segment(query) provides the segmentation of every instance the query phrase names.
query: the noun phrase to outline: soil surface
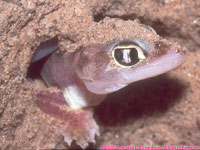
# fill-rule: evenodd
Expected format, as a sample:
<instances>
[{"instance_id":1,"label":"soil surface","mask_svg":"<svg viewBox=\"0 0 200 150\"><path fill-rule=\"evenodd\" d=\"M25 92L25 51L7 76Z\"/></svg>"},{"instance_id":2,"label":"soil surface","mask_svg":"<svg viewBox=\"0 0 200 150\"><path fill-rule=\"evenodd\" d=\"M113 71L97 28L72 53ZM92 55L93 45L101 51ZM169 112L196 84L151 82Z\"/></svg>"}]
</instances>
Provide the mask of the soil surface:
<instances>
[{"instance_id":1,"label":"soil surface","mask_svg":"<svg viewBox=\"0 0 200 150\"><path fill-rule=\"evenodd\" d=\"M59 42L60 51L75 51L78 47L92 43L109 41L116 37L122 39L125 35L130 36L128 32L120 31L120 26L125 26L127 30L131 29L132 22L136 19L142 23L153 27L159 35L171 41L176 41L183 47L183 51L185 55L185 62L178 68L163 75L153 78L137 82L119 91L109 95L104 102L95 108L95 115L96 120L100 126L101 134L96 140L96 144L91 144L89 148L99 148L103 145L136 146L200 146L200 47L200 0L157 0L91 0L54 0L4 0L0 2L0 110L0 149L56 149L81 148L74 143L70 147L65 143L61 134L59 124L55 121L43 114L36 106L34 102L34 98L36 91L36 85L27 78L27 72L33 55L40 43L56 37Z\"/></svg>"}]
</instances>

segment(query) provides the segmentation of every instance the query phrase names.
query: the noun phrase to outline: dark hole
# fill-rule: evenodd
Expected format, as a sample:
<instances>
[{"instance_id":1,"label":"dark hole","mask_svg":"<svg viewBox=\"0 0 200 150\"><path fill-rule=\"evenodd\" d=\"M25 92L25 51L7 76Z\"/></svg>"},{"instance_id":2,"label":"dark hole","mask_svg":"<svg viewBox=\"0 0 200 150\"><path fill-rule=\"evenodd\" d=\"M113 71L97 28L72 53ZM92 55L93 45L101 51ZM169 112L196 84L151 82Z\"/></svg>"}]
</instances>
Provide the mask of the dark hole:
<instances>
[{"instance_id":1,"label":"dark hole","mask_svg":"<svg viewBox=\"0 0 200 150\"><path fill-rule=\"evenodd\" d=\"M55 38L49 40L41 43L38 47L31 61L31 63L28 69L27 73L27 77L29 80L33 80L39 78L40 78L40 73L43 66L48 59L51 55L54 52L59 49L58 44L58 40L55 36Z\"/></svg>"},{"instance_id":2,"label":"dark hole","mask_svg":"<svg viewBox=\"0 0 200 150\"><path fill-rule=\"evenodd\" d=\"M136 49L135 48L131 48L129 49L130 51L130 55L129 53L130 59L131 61L127 63L127 61L126 63L123 57L123 54L125 49L122 49L118 48L120 49L115 49L114 56L118 63L125 66L130 66L134 65L139 62L138 53Z\"/></svg>"},{"instance_id":3,"label":"dark hole","mask_svg":"<svg viewBox=\"0 0 200 150\"><path fill-rule=\"evenodd\" d=\"M99 22L105 18L104 14L102 13L98 13L94 15L93 18L93 19L95 22Z\"/></svg>"},{"instance_id":4,"label":"dark hole","mask_svg":"<svg viewBox=\"0 0 200 150\"><path fill-rule=\"evenodd\" d=\"M135 20L136 17L137 19L137 15L135 14L130 14L118 16L119 15L107 15L102 12L100 13L98 13L93 16L93 20L96 22L100 22L102 20L106 17L115 18L119 18L126 21L129 20Z\"/></svg>"}]
</instances>

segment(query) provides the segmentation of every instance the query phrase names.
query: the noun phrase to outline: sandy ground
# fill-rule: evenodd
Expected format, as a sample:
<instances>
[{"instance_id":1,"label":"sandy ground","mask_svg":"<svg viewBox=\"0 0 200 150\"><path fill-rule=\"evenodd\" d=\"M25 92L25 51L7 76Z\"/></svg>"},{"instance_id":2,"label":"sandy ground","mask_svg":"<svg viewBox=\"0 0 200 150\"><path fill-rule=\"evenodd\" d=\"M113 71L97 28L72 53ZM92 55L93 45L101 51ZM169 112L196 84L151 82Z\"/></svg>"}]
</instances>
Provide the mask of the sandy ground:
<instances>
[{"instance_id":1,"label":"sandy ground","mask_svg":"<svg viewBox=\"0 0 200 150\"><path fill-rule=\"evenodd\" d=\"M38 149L81 148L74 144L70 148L65 144L62 137L58 123L41 113L34 103L34 96L36 92L34 84L27 80L27 72L32 56L40 43L52 38L57 37L61 51L74 51L77 47L98 41L102 43L115 37L122 38L130 33L120 31L116 32L112 25L117 23L118 26L127 26L128 31L134 19L138 19L141 23L152 26L158 34L169 40L179 42L183 48L186 57L183 65L177 69L158 77L138 82L118 92L109 95L105 101L95 108L95 117L100 126L101 132L101 136L96 138L96 144L90 145L90 148L98 148L102 145L139 146L162 146L166 145L175 146L200 146L200 71L200 0L194 0L126 0L122 1L118 0L85 1L85 0L58 1L46 0L10 0L6 1L0 1L0 105L0 149Z\"/></svg>"}]
</instances>

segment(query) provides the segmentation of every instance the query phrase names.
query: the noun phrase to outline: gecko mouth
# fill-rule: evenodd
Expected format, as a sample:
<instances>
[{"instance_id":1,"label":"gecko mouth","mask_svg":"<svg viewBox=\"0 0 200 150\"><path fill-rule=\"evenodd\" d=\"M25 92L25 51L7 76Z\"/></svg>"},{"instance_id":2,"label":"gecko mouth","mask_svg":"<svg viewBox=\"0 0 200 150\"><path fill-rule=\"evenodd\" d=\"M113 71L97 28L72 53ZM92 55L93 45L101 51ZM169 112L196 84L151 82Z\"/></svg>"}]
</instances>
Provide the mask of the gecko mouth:
<instances>
[{"instance_id":1,"label":"gecko mouth","mask_svg":"<svg viewBox=\"0 0 200 150\"><path fill-rule=\"evenodd\" d=\"M145 63L139 67L137 68L130 68L126 71L124 70L123 72L122 70L116 74L121 74L119 78L116 80L111 80L104 82L106 83L100 82L99 83L99 88L97 85L97 81L95 84L92 82L87 82L86 87L92 92L97 94L101 94L110 93L118 90L124 87L133 82L145 79L159 75L175 68L182 64L184 58L182 54L175 51L177 50L173 49L172 49L168 51L168 53L156 60L149 63Z\"/></svg>"},{"instance_id":2,"label":"gecko mouth","mask_svg":"<svg viewBox=\"0 0 200 150\"><path fill-rule=\"evenodd\" d=\"M127 82L125 83L130 83L130 81L132 82L144 79L151 77L153 77L159 75L168 71L174 69L183 63L184 57L181 53L178 53L175 49L171 49L168 53L157 60L153 61L142 66L136 69L131 73L127 76L128 75L124 75L125 82L126 80Z\"/></svg>"}]
</instances>

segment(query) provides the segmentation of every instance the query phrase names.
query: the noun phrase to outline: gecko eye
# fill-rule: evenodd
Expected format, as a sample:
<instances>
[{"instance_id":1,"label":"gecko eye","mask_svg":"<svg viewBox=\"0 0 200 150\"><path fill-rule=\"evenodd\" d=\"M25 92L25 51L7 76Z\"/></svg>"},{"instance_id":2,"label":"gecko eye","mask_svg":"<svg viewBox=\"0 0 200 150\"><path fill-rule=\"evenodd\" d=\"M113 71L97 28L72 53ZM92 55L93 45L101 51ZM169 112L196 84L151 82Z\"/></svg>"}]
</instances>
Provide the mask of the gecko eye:
<instances>
[{"instance_id":1,"label":"gecko eye","mask_svg":"<svg viewBox=\"0 0 200 150\"><path fill-rule=\"evenodd\" d=\"M121 66L132 66L136 64L141 61L145 60L146 58L143 51L139 46L131 44L127 45L117 45L117 46L113 48L112 52L112 56L117 64Z\"/></svg>"}]
</instances>

